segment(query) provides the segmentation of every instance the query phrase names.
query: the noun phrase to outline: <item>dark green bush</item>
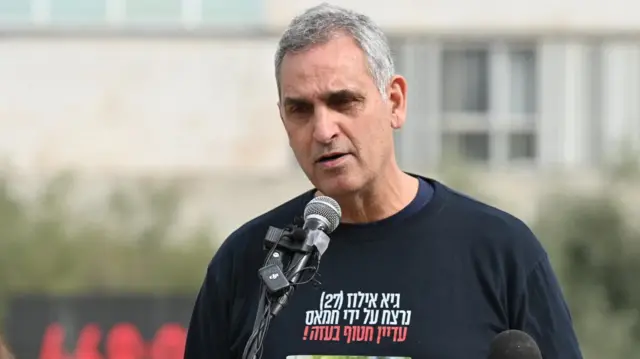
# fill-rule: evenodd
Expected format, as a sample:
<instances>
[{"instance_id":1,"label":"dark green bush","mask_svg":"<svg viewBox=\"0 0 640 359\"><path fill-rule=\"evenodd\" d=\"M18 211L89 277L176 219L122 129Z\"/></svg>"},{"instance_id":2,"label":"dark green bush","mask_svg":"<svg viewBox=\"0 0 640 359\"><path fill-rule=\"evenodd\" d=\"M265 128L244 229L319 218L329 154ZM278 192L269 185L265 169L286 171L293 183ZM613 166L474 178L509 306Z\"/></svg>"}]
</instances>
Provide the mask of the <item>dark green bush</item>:
<instances>
[{"instance_id":1,"label":"dark green bush","mask_svg":"<svg viewBox=\"0 0 640 359\"><path fill-rule=\"evenodd\" d=\"M199 287L207 264L215 250L211 229L206 226L176 229L181 201L181 195L177 185L170 183L156 184L148 181L130 183L113 191L107 205L82 211L75 210L71 206L74 182L71 176L61 176L55 179L31 200L18 197L17 192L12 186L14 182L6 175L0 177L0 314L9 295L20 293L44 293L57 294L120 291L164 293L195 292Z\"/></svg>"},{"instance_id":2,"label":"dark green bush","mask_svg":"<svg viewBox=\"0 0 640 359\"><path fill-rule=\"evenodd\" d=\"M568 302L585 359L631 359L640 358L640 227L636 217L622 203L634 191L640 191L640 172L636 166L627 161L613 166L604 171L603 185L591 192L577 191L573 187L558 188L542 201L536 220L530 225L548 251ZM482 192L482 187L473 182L468 167L458 166L444 171L447 183L455 188L500 207L506 203L504 199L493 198Z\"/></svg>"},{"instance_id":3,"label":"dark green bush","mask_svg":"<svg viewBox=\"0 0 640 359\"><path fill-rule=\"evenodd\" d=\"M600 191L584 196L573 195L569 192L554 195L542 206L535 230L547 248L557 271L572 312L575 325L586 358L628 359L640 357L640 282L637 277L640 272L640 234L633 226L633 218L619 202L624 192L617 191L615 185L611 184Z\"/></svg>"},{"instance_id":4,"label":"dark green bush","mask_svg":"<svg viewBox=\"0 0 640 359\"><path fill-rule=\"evenodd\" d=\"M206 265L216 248L211 229L205 226L194 228L176 226L182 197L178 186L172 183L157 184L147 181L133 182L112 192L108 205L78 213L70 204L75 182L68 176L61 176L53 181L32 200L19 197L11 185L14 181L6 175L0 177L0 314L4 302L10 295L23 292L34 293L141 292L164 293L195 292L200 284ZM621 195L614 183L586 196L578 195L567 189L550 196L540 209L537 221L531 225L548 250L565 292L586 359L640 359L640 282L636 277L640 272L640 235L632 217L625 212L619 201ZM471 183L460 182L452 186L465 190Z\"/></svg>"}]
</instances>

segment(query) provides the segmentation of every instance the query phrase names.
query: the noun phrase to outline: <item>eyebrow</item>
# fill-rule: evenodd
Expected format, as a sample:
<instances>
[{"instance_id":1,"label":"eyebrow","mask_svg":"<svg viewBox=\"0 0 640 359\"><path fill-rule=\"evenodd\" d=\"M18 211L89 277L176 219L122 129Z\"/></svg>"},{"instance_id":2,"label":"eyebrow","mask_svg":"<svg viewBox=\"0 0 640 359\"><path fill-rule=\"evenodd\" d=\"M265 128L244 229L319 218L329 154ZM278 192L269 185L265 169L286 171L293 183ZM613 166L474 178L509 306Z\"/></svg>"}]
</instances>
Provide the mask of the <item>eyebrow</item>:
<instances>
[{"instance_id":1,"label":"eyebrow","mask_svg":"<svg viewBox=\"0 0 640 359\"><path fill-rule=\"evenodd\" d=\"M323 93L320 97L324 102L328 102L333 99L340 98L348 98L350 97L358 101L364 100L365 96L362 94L356 91L348 89L339 90ZM285 97L283 103L286 105L295 105L308 104L312 102L307 99L298 97Z\"/></svg>"},{"instance_id":2,"label":"eyebrow","mask_svg":"<svg viewBox=\"0 0 640 359\"><path fill-rule=\"evenodd\" d=\"M303 98L289 97L285 97L283 103L285 106L298 105L303 105L308 104L311 102Z\"/></svg>"}]
</instances>

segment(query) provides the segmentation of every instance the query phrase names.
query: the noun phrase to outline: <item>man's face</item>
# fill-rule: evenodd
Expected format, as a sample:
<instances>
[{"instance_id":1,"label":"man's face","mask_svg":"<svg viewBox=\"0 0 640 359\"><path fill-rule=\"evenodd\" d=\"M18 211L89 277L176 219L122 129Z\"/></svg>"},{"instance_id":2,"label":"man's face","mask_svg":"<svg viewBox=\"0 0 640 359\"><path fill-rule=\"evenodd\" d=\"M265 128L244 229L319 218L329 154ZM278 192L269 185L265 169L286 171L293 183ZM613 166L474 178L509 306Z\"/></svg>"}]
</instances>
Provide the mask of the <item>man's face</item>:
<instances>
[{"instance_id":1,"label":"man's face","mask_svg":"<svg viewBox=\"0 0 640 359\"><path fill-rule=\"evenodd\" d=\"M389 97L382 98L368 70L366 57L353 40L345 35L302 52L288 54L284 57L279 75L281 87L279 110L292 149L302 169L313 184L325 195L338 197L361 190L379 176L384 176L386 168L393 160L393 129L401 126L404 120L404 93L406 89L403 78L395 78L390 87ZM399 106L398 95L402 98Z\"/></svg>"}]
</instances>

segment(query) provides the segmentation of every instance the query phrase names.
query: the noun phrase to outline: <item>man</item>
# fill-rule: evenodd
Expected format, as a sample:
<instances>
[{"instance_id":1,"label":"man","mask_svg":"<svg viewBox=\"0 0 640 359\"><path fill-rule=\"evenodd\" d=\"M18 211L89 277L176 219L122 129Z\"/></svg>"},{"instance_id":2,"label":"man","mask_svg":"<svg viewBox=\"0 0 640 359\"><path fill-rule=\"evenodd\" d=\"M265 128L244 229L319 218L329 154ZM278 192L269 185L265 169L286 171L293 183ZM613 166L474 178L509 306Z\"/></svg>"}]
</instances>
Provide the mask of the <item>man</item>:
<instances>
[{"instance_id":1,"label":"man","mask_svg":"<svg viewBox=\"0 0 640 359\"><path fill-rule=\"evenodd\" d=\"M545 251L527 226L513 216L457 193L433 179L402 172L394 157L393 131L402 127L406 116L407 82L395 73L389 47L381 30L368 17L323 3L294 19L280 40L275 63L280 115L296 159L315 188L244 224L225 241L210 264L194 308L187 339L185 359L240 359L253 327L259 295L258 270L264 262L263 239L269 226L283 227L302 214L306 204L316 195L327 195L338 201L342 211L341 225L331 235L331 244L322 257L320 289L308 284L298 287L287 305L271 323L263 347L263 359L277 359L311 355L372 356L450 359L487 357L491 340L501 331L518 328L535 337L546 359L579 359L581 355L568 310Z\"/></svg>"}]
</instances>

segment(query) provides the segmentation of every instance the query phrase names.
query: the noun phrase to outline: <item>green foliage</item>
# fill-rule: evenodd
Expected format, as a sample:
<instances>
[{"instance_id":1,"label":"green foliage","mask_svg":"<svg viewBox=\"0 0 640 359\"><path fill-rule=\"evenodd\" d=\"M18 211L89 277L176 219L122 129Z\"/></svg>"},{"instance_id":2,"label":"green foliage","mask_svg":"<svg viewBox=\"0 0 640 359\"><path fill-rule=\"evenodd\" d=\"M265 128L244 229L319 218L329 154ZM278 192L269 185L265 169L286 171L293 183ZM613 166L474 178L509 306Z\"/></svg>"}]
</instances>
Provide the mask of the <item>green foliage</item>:
<instances>
[{"instance_id":1,"label":"green foliage","mask_svg":"<svg viewBox=\"0 0 640 359\"><path fill-rule=\"evenodd\" d=\"M621 156L621 160L603 168L603 183L599 189L588 193L577 191L571 187L559 188L544 199L537 211L538 216L531 226L546 248L557 273L570 308L585 359L631 359L640 358L640 282L637 277L640 272L640 227L637 223L637 215L631 214L634 206L637 212L637 204L625 207L629 194L640 191L640 169L637 156ZM472 169L463 165L453 165L441 171L447 184L461 191L472 195L491 204L501 207L506 203L504 198L497 199L482 195L471 179Z\"/></svg>"},{"instance_id":2,"label":"green foliage","mask_svg":"<svg viewBox=\"0 0 640 359\"><path fill-rule=\"evenodd\" d=\"M616 191L616 187L610 184L600 191L587 196L553 194L551 200L542 207L536 231L548 248L561 281L574 318L575 325L587 358L640 358L640 284L635 276L640 272L640 234L632 225L632 220L619 201L621 193Z\"/></svg>"},{"instance_id":3,"label":"green foliage","mask_svg":"<svg viewBox=\"0 0 640 359\"><path fill-rule=\"evenodd\" d=\"M67 175L60 176L52 181L31 200L18 196L18 192L12 185L16 183L7 174L0 176L0 315L9 295L21 293L39 293L60 294L115 291L161 293L196 292L203 278L205 269L215 250L209 227L187 228L177 226L182 197L177 185L171 183L158 185L143 181L116 188L102 206L79 211L72 206L75 184L72 177Z\"/></svg>"},{"instance_id":4,"label":"green foliage","mask_svg":"<svg viewBox=\"0 0 640 359\"><path fill-rule=\"evenodd\" d=\"M177 185L140 181L114 190L105 204L82 212L74 211L73 200L75 183L70 176L60 176L29 200L12 186L16 181L5 174L0 176L0 315L3 302L9 295L26 292L31 293L141 292L158 293L195 292L199 286L206 266L216 248L208 227L187 228L177 225L182 196ZM549 252L567 298L586 359L640 359L640 282L636 277L640 270L640 228L623 205L624 191L640 187L637 175L621 166L610 172L612 176L599 191L590 192L588 196L563 187L549 196L539 209L539 215L532 227ZM459 167L447 172L447 184L466 193L476 194L480 191ZM488 200L499 206L500 201Z\"/></svg>"}]
</instances>

